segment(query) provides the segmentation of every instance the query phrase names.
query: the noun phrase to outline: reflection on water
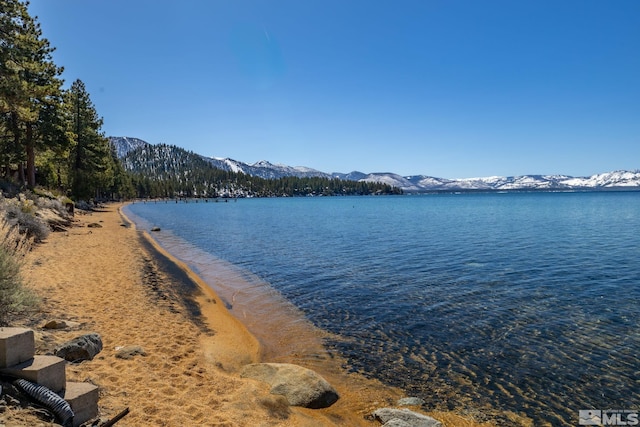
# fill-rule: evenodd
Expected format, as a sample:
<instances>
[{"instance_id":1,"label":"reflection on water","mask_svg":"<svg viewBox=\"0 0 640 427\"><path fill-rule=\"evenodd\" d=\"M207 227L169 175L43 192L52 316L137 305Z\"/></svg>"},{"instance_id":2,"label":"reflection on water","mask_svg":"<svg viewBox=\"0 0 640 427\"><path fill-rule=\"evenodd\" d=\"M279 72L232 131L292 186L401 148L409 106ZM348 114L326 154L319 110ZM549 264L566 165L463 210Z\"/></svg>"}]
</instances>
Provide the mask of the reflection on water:
<instances>
[{"instance_id":1,"label":"reflection on water","mask_svg":"<svg viewBox=\"0 0 640 427\"><path fill-rule=\"evenodd\" d=\"M596 194L528 194L371 198L245 200L230 204L154 206L131 205L133 211L200 248L167 248L196 269L219 292L239 317L256 313L254 327L283 332L277 341L296 333L276 324L284 319L271 310L287 299L293 325L309 326L299 315L299 309L316 327L329 332L324 338L329 348L347 357L351 369L386 381L426 400L428 408L488 413L497 418L499 425L515 425L509 413L527 416L537 425L577 426L578 409L637 408L640 398L639 328L640 274L640 193ZM303 334L313 343L294 351L323 357L316 344L322 333ZM265 318L277 321L266 327Z\"/></svg>"}]
</instances>

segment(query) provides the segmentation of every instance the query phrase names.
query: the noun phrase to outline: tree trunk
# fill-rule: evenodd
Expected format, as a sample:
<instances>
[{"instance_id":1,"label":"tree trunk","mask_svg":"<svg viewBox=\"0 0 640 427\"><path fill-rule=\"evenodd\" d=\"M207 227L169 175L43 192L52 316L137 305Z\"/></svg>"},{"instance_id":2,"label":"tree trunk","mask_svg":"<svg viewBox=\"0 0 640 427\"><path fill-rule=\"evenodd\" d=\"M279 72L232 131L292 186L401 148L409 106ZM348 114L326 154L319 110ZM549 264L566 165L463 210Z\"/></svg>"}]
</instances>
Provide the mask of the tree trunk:
<instances>
[{"instance_id":1,"label":"tree trunk","mask_svg":"<svg viewBox=\"0 0 640 427\"><path fill-rule=\"evenodd\" d=\"M27 167L27 183L30 188L35 187L35 151L33 137L33 130L31 125L27 125L26 134L26 145Z\"/></svg>"},{"instance_id":2,"label":"tree trunk","mask_svg":"<svg viewBox=\"0 0 640 427\"><path fill-rule=\"evenodd\" d=\"M57 185L60 192L62 192L62 187L61 172L61 168L59 162L57 165Z\"/></svg>"},{"instance_id":3,"label":"tree trunk","mask_svg":"<svg viewBox=\"0 0 640 427\"><path fill-rule=\"evenodd\" d=\"M18 177L19 183L23 185L26 183L25 172L24 163L22 162L21 161L18 165Z\"/></svg>"},{"instance_id":4,"label":"tree trunk","mask_svg":"<svg viewBox=\"0 0 640 427\"><path fill-rule=\"evenodd\" d=\"M11 112L11 128L13 135L14 142L15 148L14 146L15 153L19 155L20 152L22 152L21 147L21 134L20 130L18 114L15 112ZM20 161L20 156L16 159L17 161L17 165L18 179L21 184L24 184L25 182L24 166L22 161Z\"/></svg>"}]
</instances>

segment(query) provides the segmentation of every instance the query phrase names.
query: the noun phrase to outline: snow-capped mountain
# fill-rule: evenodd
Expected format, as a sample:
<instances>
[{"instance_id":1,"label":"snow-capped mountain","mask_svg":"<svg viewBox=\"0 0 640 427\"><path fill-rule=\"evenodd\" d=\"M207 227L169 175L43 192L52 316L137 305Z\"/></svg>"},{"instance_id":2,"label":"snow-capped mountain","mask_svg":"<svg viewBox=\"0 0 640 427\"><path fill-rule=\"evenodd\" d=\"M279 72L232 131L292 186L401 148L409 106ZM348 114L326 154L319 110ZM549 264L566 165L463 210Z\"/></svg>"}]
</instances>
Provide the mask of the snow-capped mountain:
<instances>
[{"instance_id":1,"label":"snow-capped mountain","mask_svg":"<svg viewBox=\"0 0 640 427\"><path fill-rule=\"evenodd\" d=\"M358 181L366 177L368 174L357 171L353 171L349 173L338 173L336 172L332 173L332 177L337 179Z\"/></svg>"},{"instance_id":2,"label":"snow-capped mountain","mask_svg":"<svg viewBox=\"0 0 640 427\"><path fill-rule=\"evenodd\" d=\"M366 175L357 181L374 182L379 182L403 189L403 191L408 192L421 192L425 191L423 187L415 184L408 179L408 177L404 177L400 175L392 173L371 173Z\"/></svg>"},{"instance_id":3,"label":"snow-capped mountain","mask_svg":"<svg viewBox=\"0 0 640 427\"><path fill-rule=\"evenodd\" d=\"M259 161L251 165L228 158L212 158L202 157L209 161L215 166L222 165L220 168L236 172L240 172L249 175L256 176L267 179L276 179L288 176L305 177L316 177L331 178L331 175L311 168L299 166L295 167L279 164L273 164L265 160Z\"/></svg>"},{"instance_id":4,"label":"snow-capped mountain","mask_svg":"<svg viewBox=\"0 0 640 427\"><path fill-rule=\"evenodd\" d=\"M640 171L616 171L599 174L588 177L573 177L565 175L529 175L506 177L497 176L461 179L452 180L425 176L411 176L405 178L419 190L406 189L405 191L458 191L473 190L477 191L544 190L555 191L590 190L620 188L631 189L636 188L640 190Z\"/></svg>"},{"instance_id":5,"label":"snow-capped mountain","mask_svg":"<svg viewBox=\"0 0 640 427\"><path fill-rule=\"evenodd\" d=\"M294 167L280 164L273 164L265 160L250 164L227 158L217 158L198 155L218 169L242 173L267 179L276 179L289 176L331 178L354 181L378 182L401 188L404 192L415 193L450 191L558 191L620 189L640 190L640 170L630 171L616 171L597 174L589 177L575 177L564 175L529 175L506 177L497 176L459 179L448 179L423 175L403 176L389 172L368 174L356 171L348 173L326 173L311 168L299 166ZM138 138L124 137L109 137L119 158L123 158L126 154L142 146L152 145Z\"/></svg>"},{"instance_id":6,"label":"snow-capped mountain","mask_svg":"<svg viewBox=\"0 0 640 427\"><path fill-rule=\"evenodd\" d=\"M256 176L266 179L276 179L289 176L293 176L302 178L309 177L333 178L332 174L322 172L311 168L300 166L295 167L279 164L273 164L265 160L259 161L253 164L249 164L229 158L207 157L208 156L198 155L216 168L237 173L243 173L247 175ZM127 137L109 137L111 143L115 148L117 156L122 159L130 152L138 148L151 145L147 142L137 138Z\"/></svg>"},{"instance_id":7,"label":"snow-capped mountain","mask_svg":"<svg viewBox=\"0 0 640 427\"><path fill-rule=\"evenodd\" d=\"M127 137L108 137L113 147L115 148L117 157L122 158L128 153L140 147L145 146L150 144L142 140L137 138Z\"/></svg>"},{"instance_id":8,"label":"snow-capped mountain","mask_svg":"<svg viewBox=\"0 0 640 427\"><path fill-rule=\"evenodd\" d=\"M578 178L566 177L563 183L570 186L575 187L596 188L600 187L607 188L636 188L640 187L640 170L634 171L617 171L598 174L585 178Z\"/></svg>"}]
</instances>

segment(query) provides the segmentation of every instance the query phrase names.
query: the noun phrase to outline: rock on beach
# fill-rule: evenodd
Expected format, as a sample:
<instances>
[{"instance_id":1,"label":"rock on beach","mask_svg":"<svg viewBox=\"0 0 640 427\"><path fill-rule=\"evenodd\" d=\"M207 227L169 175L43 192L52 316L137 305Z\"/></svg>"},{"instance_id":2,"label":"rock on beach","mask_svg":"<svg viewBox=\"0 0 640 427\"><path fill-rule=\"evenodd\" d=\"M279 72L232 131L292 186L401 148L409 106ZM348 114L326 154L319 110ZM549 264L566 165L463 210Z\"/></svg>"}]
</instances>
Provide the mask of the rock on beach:
<instances>
[{"instance_id":1,"label":"rock on beach","mask_svg":"<svg viewBox=\"0 0 640 427\"><path fill-rule=\"evenodd\" d=\"M270 385L272 394L283 395L291 406L299 406L314 409L329 407L339 399L338 393L327 381L314 371L293 364L279 363L261 363L246 365L241 372L241 377L250 378L264 382Z\"/></svg>"},{"instance_id":2,"label":"rock on beach","mask_svg":"<svg viewBox=\"0 0 640 427\"><path fill-rule=\"evenodd\" d=\"M55 355L71 362L86 360L91 360L102 350L103 346L101 336L96 333L83 335L63 344L55 349Z\"/></svg>"},{"instance_id":3,"label":"rock on beach","mask_svg":"<svg viewBox=\"0 0 640 427\"><path fill-rule=\"evenodd\" d=\"M128 346L117 347L116 350L115 357L118 358L127 360L131 359L136 356L146 356L147 354L141 346L137 345L126 345Z\"/></svg>"},{"instance_id":4,"label":"rock on beach","mask_svg":"<svg viewBox=\"0 0 640 427\"><path fill-rule=\"evenodd\" d=\"M46 322L42 327L44 329L68 329L80 327L80 323L66 320L58 319L54 319Z\"/></svg>"}]
</instances>

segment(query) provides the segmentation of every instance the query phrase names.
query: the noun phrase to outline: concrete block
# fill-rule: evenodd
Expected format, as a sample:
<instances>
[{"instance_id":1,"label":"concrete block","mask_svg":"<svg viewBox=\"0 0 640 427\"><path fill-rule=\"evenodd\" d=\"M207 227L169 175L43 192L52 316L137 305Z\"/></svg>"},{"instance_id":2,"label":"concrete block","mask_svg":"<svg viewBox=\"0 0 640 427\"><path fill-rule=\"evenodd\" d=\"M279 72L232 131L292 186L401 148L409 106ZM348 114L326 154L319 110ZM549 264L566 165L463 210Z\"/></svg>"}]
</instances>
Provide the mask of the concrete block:
<instances>
[{"instance_id":1,"label":"concrete block","mask_svg":"<svg viewBox=\"0 0 640 427\"><path fill-rule=\"evenodd\" d=\"M32 359L35 353L35 344L34 333L32 330L24 328L16 328L2 327L0 330L0 369L12 366Z\"/></svg>"},{"instance_id":2,"label":"concrete block","mask_svg":"<svg viewBox=\"0 0 640 427\"><path fill-rule=\"evenodd\" d=\"M6 368L0 370L3 373L30 381L46 387L55 392L58 392L64 389L66 382L65 360L56 356L36 355L31 360Z\"/></svg>"},{"instance_id":3,"label":"concrete block","mask_svg":"<svg viewBox=\"0 0 640 427\"><path fill-rule=\"evenodd\" d=\"M74 419L73 426L77 427L86 422L97 417L99 413L98 408L99 392L98 387L90 383L82 382L67 382L64 392L60 394L70 405L74 413Z\"/></svg>"}]
</instances>

